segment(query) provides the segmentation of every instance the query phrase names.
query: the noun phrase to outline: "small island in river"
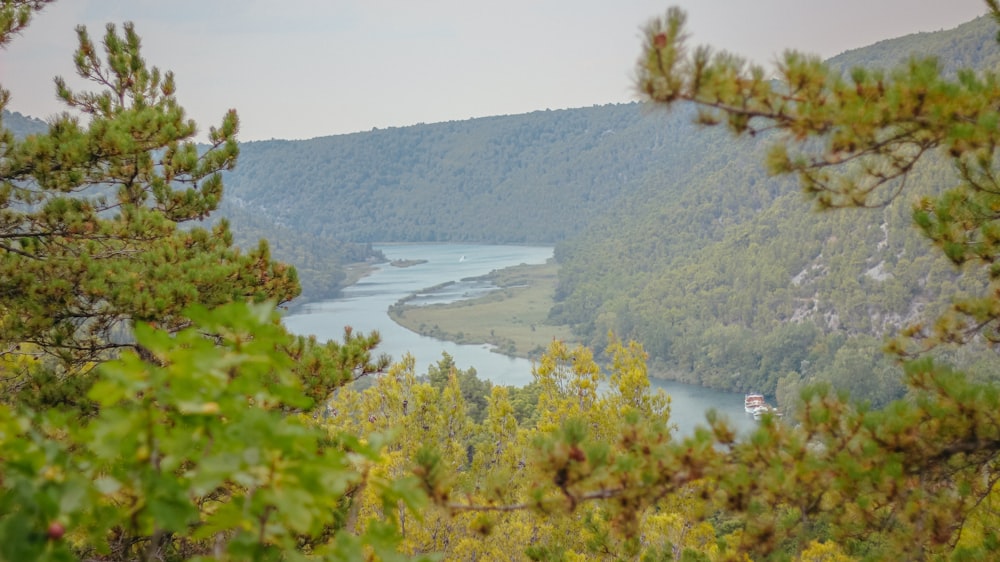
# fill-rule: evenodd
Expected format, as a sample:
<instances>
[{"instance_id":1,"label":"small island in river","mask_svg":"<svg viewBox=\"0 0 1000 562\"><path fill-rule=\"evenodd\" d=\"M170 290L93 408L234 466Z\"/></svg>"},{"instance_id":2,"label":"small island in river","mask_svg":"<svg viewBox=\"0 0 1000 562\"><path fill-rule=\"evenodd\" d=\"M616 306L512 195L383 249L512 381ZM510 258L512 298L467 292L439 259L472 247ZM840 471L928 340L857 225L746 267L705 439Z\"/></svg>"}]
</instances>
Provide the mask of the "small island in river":
<instances>
[{"instance_id":1,"label":"small island in river","mask_svg":"<svg viewBox=\"0 0 1000 562\"><path fill-rule=\"evenodd\" d=\"M403 268L410 267L426 263L429 261L425 259L397 259L391 261L390 265L394 267Z\"/></svg>"}]
</instances>

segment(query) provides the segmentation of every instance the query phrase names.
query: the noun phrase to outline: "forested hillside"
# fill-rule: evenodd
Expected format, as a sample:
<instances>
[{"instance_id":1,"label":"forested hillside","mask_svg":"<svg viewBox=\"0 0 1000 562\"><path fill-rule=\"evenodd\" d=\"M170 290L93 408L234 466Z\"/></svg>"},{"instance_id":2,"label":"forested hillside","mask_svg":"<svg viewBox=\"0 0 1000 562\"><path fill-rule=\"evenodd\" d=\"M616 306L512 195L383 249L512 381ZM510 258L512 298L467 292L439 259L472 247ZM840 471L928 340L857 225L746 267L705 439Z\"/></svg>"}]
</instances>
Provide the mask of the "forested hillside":
<instances>
[{"instance_id":1,"label":"forested hillside","mask_svg":"<svg viewBox=\"0 0 1000 562\"><path fill-rule=\"evenodd\" d=\"M979 286L975 280L962 278L911 226L911 199L900 199L883 209L837 213L809 213L794 179L769 177L763 167L767 136L735 140L725 131L699 129L694 110L683 106L667 112L636 103L421 125L299 141L243 142L240 165L226 176L228 208L261 216L305 237L370 242L435 241L497 243L556 243L562 281L550 321L569 324L599 349L609 333L643 342L659 375L725 388L789 393L807 379L827 379L881 404L902 392L897 369L878 352L886 335L948 303L944 296ZM948 73L963 67L991 68L999 59L992 22L983 17L949 31L916 34L843 53L830 62L846 71L857 64L889 69L914 54L937 56ZM930 163L910 176L913 192L932 191L954 180L949 166Z\"/></svg>"},{"instance_id":2,"label":"forested hillside","mask_svg":"<svg viewBox=\"0 0 1000 562\"><path fill-rule=\"evenodd\" d=\"M752 382L788 393L808 378L841 371L854 397L819 384L796 393L799 408L782 419L769 411L746 433L711 411L692 435L677 435L670 397L650 385L646 350L637 342L610 338L603 366L589 348L552 340L524 388L492 385L446 356L420 374L411 355L396 363L377 355L380 335L346 328L336 342L290 334L274 308L299 294L298 277L262 245L237 251L228 223L199 226L223 197L220 172L236 165L239 116L230 110L201 147L175 96L174 76L146 63L134 24L107 25L100 49L82 26L73 59L86 91L56 81L65 109L39 134L19 137L0 127L0 560L324 560L339 562L362 560L686 560L994 560L1000 540L1000 387L971 379L996 370L996 353L983 355L987 368L976 370L976 340L1000 341L1000 76L967 72L954 81L930 63L912 63L888 77L855 72L849 78L813 60L789 55L777 81L723 57L707 60L685 48L684 12L672 8L644 28L637 83L652 105L677 108L672 121L653 120L652 131L689 132L692 103L724 126L687 136L647 137L662 166L650 166L577 240L559 245L565 271L560 307L553 311L597 340L606 326L648 338L657 365L731 387ZM853 399L885 400L888 365L877 360L878 336L926 313L933 321L898 342L907 395L878 409ZM20 32L50 0L0 2L0 46ZM292 243L309 247L311 234L290 223L276 227L260 206L242 200L233 209L234 222L284 232ZM808 198L828 213L809 213L792 183L767 179L755 162L771 142L767 169L801 179ZM990 277L986 288L935 259L936 253ZM916 352L954 343L947 362ZM939 316L940 301L971 293ZM1000 1L989 0L990 14L1000 25ZM910 235L911 220L934 245ZM924 196L910 214L909 198Z\"/></svg>"},{"instance_id":3,"label":"forested hillside","mask_svg":"<svg viewBox=\"0 0 1000 562\"><path fill-rule=\"evenodd\" d=\"M574 237L612 206L634 204L626 196L652 186L665 186L657 177L666 176L676 184L688 173L705 180L719 168L706 159L714 152L732 153L725 135L707 136L698 132L687 115L650 110L638 103L549 111L384 129L298 141L276 140L241 143L241 164L226 176L229 199L308 234L359 242L435 241L501 243L555 243ZM916 34L844 53L830 61L846 68L857 65L890 67L913 53L939 53L947 68L969 67L988 68L1000 60L993 42L991 24L985 16L951 31ZM737 155L738 159L757 166L753 156Z\"/></svg>"},{"instance_id":4,"label":"forested hillside","mask_svg":"<svg viewBox=\"0 0 1000 562\"><path fill-rule=\"evenodd\" d=\"M260 240L267 240L275 259L294 265L297 269L303 293L297 303L335 297L343 286L351 280L344 268L349 264L383 259L380 253L372 250L371 245L346 242L326 236L308 235L300 231L277 224L266 213L252 212L227 197L221 202L219 210L210 218L211 223L223 218L231 222L234 245L248 250L256 248ZM2 123L19 139L31 134L44 133L48 127L46 121L3 110Z\"/></svg>"},{"instance_id":5,"label":"forested hillside","mask_svg":"<svg viewBox=\"0 0 1000 562\"><path fill-rule=\"evenodd\" d=\"M770 178L764 168L768 134L733 143L722 130L705 130L695 138L711 137L718 141L708 150L693 149L687 169L669 168L577 238L559 245L556 255L562 263L560 297L550 319L570 323L595 346L601 346L609 333L642 341L659 370L671 377L713 386L792 396L805 380L825 380L881 405L903 392L898 369L880 353L884 338L906 324L933 317L953 296L977 292L985 281L963 276L921 236L910 217L915 196L951 187L956 181L951 165L928 162L909 175L907 194L883 208L811 213L794 178ZM884 68L896 66L910 55L937 55L946 70L970 64L991 66L998 58L994 24L984 17L949 31L912 35L839 55L832 63L844 69L860 64ZM976 354L963 357L965 367L974 369Z\"/></svg>"},{"instance_id":6,"label":"forested hillside","mask_svg":"<svg viewBox=\"0 0 1000 562\"><path fill-rule=\"evenodd\" d=\"M954 75L959 69L994 69L1000 67L1000 51L995 40L996 24L986 15L950 30L916 33L902 37L883 40L870 46L846 51L828 60L831 67L845 70L856 67L875 68L886 70L896 67L914 56L937 56L946 75Z\"/></svg>"},{"instance_id":7,"label":"forested hillside","mask_svg":"<svg viewBox=\"0 0 1000 562\"><path fill-rule=\"evenodd\" d=\"M354 281L347 268L364 262L383 261L385 257L368 244L346 242L327 236L310 235L273 221L268 215L251 211L226 199L220 206L217 217L224 217L230 222L236 246L243 248L254 248L262 239L267 240L274 258L295 266L302 289L302 294L292 305L338 296L340 289Z\"/></svg>"},{"instance_id":8,"label":"forested hillside","mask_svg":"<svg viewBox=\"0 0 1000 562\"><path fill-rule=\"evenodd\" d=\"M230 197L305 232L360 242L442 241L496 243L555 243L577 234L624 195L640 186L651 171L688 168L695 149L708 147L706 138L693 136L689 120L669 118L664 112L650 113L637 103L430 124L297 141L261 141L242 144L241 165L226 177Z\"/></svg>"},{"instance_id":9,"label":"forested hillside","mask_svg":"<svg viewBox=\"0 0 1000 562\"><path fill-rule=\"evenodd\" d=\"M42 120L24 115L18 112L10 112L3 109L2 118L4 126L17 138L22 138L30 134L45 132L47 127L46 123Z\"/></svg>"},{"instance_id":10,"label":"forested hillside","mask_svg":"<svg viewBox=\"0 0 1000 562\"><path fill-rule=\"evenodd\" d=\"M552 322L569 324L599 349L610 332L642 341L661 375L714 386L775 393L782 378L787 389L813 377L834 380L881 403L899 393L898 373L876 353L884 337L958 289L974 287L976 282L961 278L910 225L910 200L898 200L885 209L828 214L807 212L794 180L770 178L762 167L767 138L734 140L726 131L698 130L693 109L656 110L634 103L421 125L298 141L242 142L239 165L225 176L226 197L218 215L230 219L237 245L252 249L261 237L269 240L275 257L298 267L305 301L334 295L347 278L343 264L374 258L370 242L435 241L497 243L554 243L562 266L559 299L550 316ZM950 31L912 35L841 54L830 62L844 70L856 65L891 67L912 53L936 54L949 71L965 66L992 67L1000 59L989 19L981 18ZM929 191L950 181L950 168L931 164L914 173L911 182ZM17 135L32 132L45 124L16 114L3 117ZM872 370L880 375L846 382Z\"/></svg>"}]
</instances>

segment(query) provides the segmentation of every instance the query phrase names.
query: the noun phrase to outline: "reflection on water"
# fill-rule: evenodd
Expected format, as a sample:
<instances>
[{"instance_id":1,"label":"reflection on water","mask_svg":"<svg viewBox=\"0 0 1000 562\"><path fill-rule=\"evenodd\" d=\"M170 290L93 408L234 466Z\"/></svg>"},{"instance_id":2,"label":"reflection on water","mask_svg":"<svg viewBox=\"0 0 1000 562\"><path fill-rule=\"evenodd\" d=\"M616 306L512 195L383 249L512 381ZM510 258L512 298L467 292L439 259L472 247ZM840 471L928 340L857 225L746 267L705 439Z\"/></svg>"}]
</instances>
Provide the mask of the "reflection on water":
<instances>
[{"instance_id":1,"label":"reflection on water","mask_svg":"<svg viewBox=\"0 0 1000 562\"><path fill-rule=\"evenodd\" d=\"M492 289L487 282L461 280L481 276L496 270L521 264L541 264L552 257L552 247L439 244L377 246L389 260L428 260L409 267L393 267L384 263L372 274L344 290L341 298L307 305L302 311L285 317L285 325L294 333L315 335L320 340L341 339L345 325L364 332L378 331L382 337L381 351L397 360L408 353L415 358L418 372L423 373L445 353L451 355L460 369L474 367L480 377L502 385L522 386L532 381L530 361L494 353L485 345L460 345L419 335L403 328L388 318L387 309L401 299L417 295L411 302L417 304L443 303L482 295ZM754 426L743 410L743 395L735 393L718 391L697 386L653 379L652 384L672 395L672 417L682 434L689 434L696 424L703 424L705 411L711 408L728 417L740 431Z\"/></svg>"},{"instance_id":2,"label":"reflection on water","mask_svg":"<svg viewBox=\"0 0 1000 562\"><path fill-rule=\"evenodd\" d=\"M744 410L744 395L737 393L717 390L695 385L656 379L651 379L652 387L661 388L671 396L671 418L678 426L680 434L684 435L692 433L696 425L706 426L705 417L707 411L711 409L724 418L740 433L745 433L758 425Z\"/></svg>"}]
</instances>

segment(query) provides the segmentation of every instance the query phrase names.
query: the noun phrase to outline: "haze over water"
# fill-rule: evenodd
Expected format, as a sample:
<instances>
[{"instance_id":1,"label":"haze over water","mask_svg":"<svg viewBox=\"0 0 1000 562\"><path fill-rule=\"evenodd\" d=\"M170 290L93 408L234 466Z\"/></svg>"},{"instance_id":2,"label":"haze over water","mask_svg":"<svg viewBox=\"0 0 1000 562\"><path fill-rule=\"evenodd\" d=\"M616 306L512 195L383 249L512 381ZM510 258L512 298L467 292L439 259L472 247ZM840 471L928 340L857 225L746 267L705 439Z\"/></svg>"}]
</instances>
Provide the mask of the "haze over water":
<instances>
[{"instance_id":1,"label":"haze over water","mask_svg":"<svg viewBox=\"0 0 1000 562\"><path fill-rule=\"evenodd\" d=\"M383 336L379 350L398 362L407 352L415 358L417 373L425 373L428 366L440 360L444 352L450 354L460 369L474 367L479 377L500 385L522 386L532 381L531 361L491 352L489 345L461 345L416 334L394 323L387 314L387 309L405 296L418 295L417 303L449 302L479 296L490 289L482 283L461 280L520 264L541 264L553 256L552 247L449 244L378 245L389 260L427 260L411 267L395 267L382 263L375 272L343 290L341 298L307 305L300 312L284 317L285 325L294 333L315 335L320 340L341 340L345 325L366 333L376 330ZM755 425L743 412L742 395L687 384L651 379L654 387L662 388L673 397L672 418L683 434L689 434L696 424L704 424L704 412L711 407L726 415L741 432ZM436 291L427 289L449 282L455 283Z\"/></svg>"}]
</instances>

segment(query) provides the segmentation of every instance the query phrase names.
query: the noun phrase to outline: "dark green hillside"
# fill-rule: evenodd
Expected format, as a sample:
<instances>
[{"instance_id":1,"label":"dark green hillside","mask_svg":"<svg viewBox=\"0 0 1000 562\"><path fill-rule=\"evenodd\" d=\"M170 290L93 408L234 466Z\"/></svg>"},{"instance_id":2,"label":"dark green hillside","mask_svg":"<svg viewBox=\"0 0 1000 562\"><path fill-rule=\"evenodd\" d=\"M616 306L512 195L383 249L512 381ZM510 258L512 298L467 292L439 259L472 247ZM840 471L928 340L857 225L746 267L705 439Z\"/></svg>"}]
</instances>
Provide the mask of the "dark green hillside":
<instances>
[{"instance_id":1,"label":"dark green hillside","mask_svg":"<svg viewBox=\"0 0 1000 562\"><path fill-rule=\"evenodd\" d=\"M292 304L337 297L340 289L354 281L347 270L350 265L370 261L384 261L382 253L372 250L371 245L339 241L325 236L313 236L274 222L264 214L233 203L224 198L216 216L230 220L235 245L245 249L255 248L261 239L267 240L274 258L295 266L302 290L301 296Z\"/></svg>"},{"instance_id":2,"label":"dark green hillside","mask_svg":"<svg viewBox=\"0 0 1000 562\"><path fill-rule=\"evenodd\" d=\"M833 371L841 347L852 337L877 348L881 337L941 305L943 298L973 281L958 277L945 259L936 255L910 225L909 204L903 201L881 210L810 213L793 186L748 218L740 214L751 207L731 202L765 197L758 185L780 186L776 181L764 179L758 170L733 167L712 177L722 188L713 200L708 189L685 198L693 211L700 207L720 210L719 217L704 221L705 213L636 212L635 208L614 213L601 227L559 248L557 255L563 260L562 301L553 310L553 319L572 323L599 348L609 331L642 341L656 363L675 378L720 387L774 392L781 377L812 367L810 373L836 380L855 373ZM878 403L891 399L898 377L886 370L881 385L865 393ZM934 183L934 169L921 176L922 181ZM663 205L651 192L650 207ZM705 232L699 241L690 234Z\"/></svg>"},{"instance_id":3,"label":"dark green hillside","mask_svg":"<svg viewBox=\"0 0 1000 562\"><path fill-rule=\"evenodd\" d=\"M553 243L574 235L626 194L634 190L652 170L686 169L694 147L708 147L706 138L694 135L689 120L645 112L639 103L486 118L319 138L306 141L267 141L242 144L241 164L227 179L230 196L310 234L331 236L354 241L453 241L496 243Z\"/></svg>"},{"instance_id":4,"label":"dark green hillside","mask_svg":"<svg viewBox=\"0 0 1000 562\"><path fill-rule=\"evenodd\" d=\"M217 213L212 214L212 220L224 217L230 221L235 245L245 249L254 249L262 238L268 240L272 254L277 259L294 265L298 272L302 289L302 296L298 302L334 297L349 280L345 267L349 264L382 258L381 254L372 251L370 245L342 242L326 236L312 236L276 223L265 214L232 201L228 191ZM48 126L44 121L4 110L2 116L3 126L8 129L18 138L45 132Z\"/></svg>"},{"instance_id":5,"label":"dark green hillside","mask_svg":"<svg viewBox=\"0 0 1000 562\"><path fill-rule=\"evenodd\" d=\"M772 392L793 387L805 376L847 381L861 372L881 374L851 383L878 403L899 391L889 365L877 362L859 366L884 337L974 281L958 277L950 266L934 257L910 223L910 201L900 200L882 211L806 214L794 180L769 178L761 166L767 138L733 140L724 130L699 130L688 108L666 113L635 103L428 124L297 141L243 142L238 167L227 175L223 214L231 219L241 246L268 237L275 257L297 265L307 298L330 296L345 282L344 263L372 258L372 242L556 243L561 267L558 301L550 314L551 321L568 324L600 349L609 332L641 340L659 368L673 377L722 387ZM838 55L830 63L843 68L859 65L890 68L914 53L938 56L944 68L995 68L1000 59L990 20L981 18L952 30L911 35ZM950 169L929 165L913 174L911 180L932 191L953 181Z\"/></svg>"},{"instance_id":6,"label":"dark green hillside","mask_svg":"<svg viewBox=\"0 0 1000 562\"><path fill-rule=\"evenodd\" d=\"M569 323L599 349L610 332L642 341L660 371L673 378L732 389L789 392L806 379L826 379L880 405L900 393L899 374L890 361L878 358L881 341L901 326L933 314L953 295L977 291L983 281L961 277L917 232L910 217L912 199L898 200L885 209L810 213L793 178L768 178L762 167L767 138L748 139L737 145L719 129L698 131L685 168L665 167L579 236L556 247L562 266L559 301L550 314L553 321ZM939 56L946 69L971 64L992 65L1000 53L994 40L995 26L983 18L946 32L913 35L840 55L833 63L891 67L910 53ZM950 187L956 180L950 167L929 163L911 174L909 195Z\"/></svg>"},{"instance_id":7,"label":"dark green hillside","mask_svg":"<svg viewBox=\"0 0 1000 562\"><path fill-rule=\"evenodd\" d=\"M976 286L934 255L910 223L910 201L900 200L882 211L806 214L794 180L769 178L761 166L768 139L734 140L722 130L699 130L690 111L654 112L637 103L422 125L297 141L270 141L243 143L240 164L227 178L228 200L303 236L366 242L439 241L498 243L555 243L562 267L558 301L549 316L553 322L569 324L599 349L610 331L642 341L660 370L675 378L735 389L788 390L810 376L836 380L880 404L900 390L891 364L874 357L883 338L940 303L958 288ZM1000 59L989 20L981 18L952 30L911 35L840 54L830 64L890 68L913 53L938 56L945 69L994 67ZM954 182L950 169L928 165L910 178L930 191Z\"/></svg>"},{"instance_id":8,"label":"dark green hillside","mask_svg":"<svg viewBox=\"0 0 1000 562\"><path fill-rule=\"evenodd\" d=\"M897 38L884 40L867 47L847 51L829 59L829 64L835 68L847 69L858 67L888 69L905 62L913 56L937 56L945 71L951 75L963 68L990 69L1000 68L1000 52L997 48L996 35L996 23L988 16L983 16L950 30L917 33Z\"/></svg>"},{"instance_id":9,"label":"dark green hillside","mask_svg":"<svg viewBox=\"0 0 1000 562\"><path fill-rule=\"evenodd\" d=\"M11 131L16 138L23 138L30 134L40 133L47 130L47 124L42 120L35 118L26 116L18 112L10 112L4 109L1 114L3 127Z\"/></svg>"}]
</instances>

